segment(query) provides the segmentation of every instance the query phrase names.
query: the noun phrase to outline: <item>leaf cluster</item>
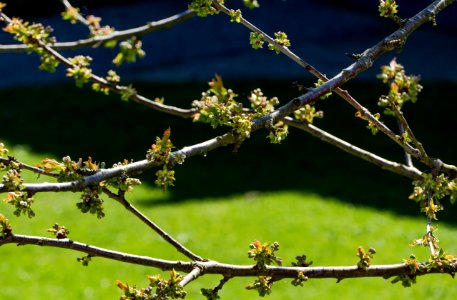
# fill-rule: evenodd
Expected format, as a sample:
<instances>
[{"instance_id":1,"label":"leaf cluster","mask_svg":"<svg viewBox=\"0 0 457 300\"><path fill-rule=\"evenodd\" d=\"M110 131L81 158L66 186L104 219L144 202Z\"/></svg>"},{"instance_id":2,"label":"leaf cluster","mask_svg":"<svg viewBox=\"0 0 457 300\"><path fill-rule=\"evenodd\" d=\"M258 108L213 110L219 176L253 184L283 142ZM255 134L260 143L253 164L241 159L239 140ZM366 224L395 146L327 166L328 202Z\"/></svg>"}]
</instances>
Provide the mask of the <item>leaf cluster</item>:
<instances>
[{"instance_id":1,"label":"leaf cluster","mask_svg":"<svg viewBox=\"0 0 457 300\"><path fill-rule=\"evenodd\" d=\"M62 226L57 223L54 223L52 227L47 230L49 232L53 235L58 239L64 239L68 237L68 234L71 232L64 226Z\"/></svg>"},{"instance_id":2,"label":"leaf cluster","mask_svg":"<svg viewBox=\"0 0 457 300\"><path fill-rule=\"evenodd\" d=\"M200 18L201 17L205 17L209 15L219 14L219 10L213 7L212 2L214 1L210 0L192 0L190 4L189 3L188 8L194 10ZM218 0L218 3L223 4L224 4L224 0Z\"/></svg>"},{"instance_id":3,"label":"leaf cluster","mask_svg":"<svg viewBox=\"0 0 457 300\"><path fill-rule=\"evenodd\" d=\"M410 102L415 103L417 100L417 96L423 87L419 83L420 77L413 75L406 75L403 65L397 63L396 58L390 61L389 65L385 65L381 67L381 73L377 77L382 80L382 82L389 85L389 91L388 95L384 95L379 98L378 105L385 108L385 114L394 115L393 109L401 110L405 102Z\"/></svg>"},{"instance_id":4,"label":"leaf cluster","mask_svg":"<svg viewBox=\"0 0 457 300\"><path fill-rule=\"evenodd\" d=\"M90 79L92 75L92 71L89 67L92 60L92 58L88 56L87 56L78 55L74 57L69 59L72 65L71 67L67 68L67 75L68 77L72 77L76 80L75 81L77 87L81 87L90 80Z\"/></svg>"},{"instance_id":5,"label":"leaf cluster","mask_svg":"<svg viewBox=\"0 0 457 300\"><path fill-rule=\"evenodd\" d=\"M14 157L9 157L8 164L0 163L0 171L5 171L5 175L3 175L1 184L2 183L6 190L8 191L7 196L4 200L5 202L14 206L15 208L14 215L19 216L22 214L27 215L30 219L36 215L32 209L32 205L34 201L31 193L23 191L25 189L24 182L22 176L22 169L20 163L17 162ZM3 144L0 144L0 151L2 152L2 156L6 154L8 151Z\"/></svg>"},{"instance_id":6,"label":"leaf cluster","mask_svg":"<svg viewBox=\"0 0 457 300\"><path fill-rule=\"evenodd\" d=\"M440 201L443 197L449 196L451 204L455 203L457 199L457 178L452 179L444 174L436 176L431 173L423 174L423 179L413 181L414 188L412 193L408 198L420 203L423 212L432 219L436 219L436 213L444 208Z\"/></svg>"},{"instance_id":7,"label":"leaf cluster","mask_svg":"<svg viewBox=\"0 0 457 300\"><path fill-rule=\"evenodd\" d=\"M263 297L272 293L272 286L274 282L271 277L265 276L260 276L253 283L247 286L246 287L247 290L257 290L259 296Z\"/></svg>"},{"instance_id":8,"label":"leaf cluster","mask_svg":"<svg viewBox=\"0 0 457 300\"><path fill-rule=\"evenodd\" d=\"M117 285L124 293L120 299L125 300L156 300L179 299L185 299L186 293L183 289L183 287L179 284L184 277L176 272L174 269L170 273L170 279L168 280L164 279L161 275L152 276L148 276L149 284L146 288L136 288L136 286L129 286L127 282L125 284L118 280Z\"/></svg>"},{"instance_id":9,"label":"leaf cluster","mask_svg":"<svg viewBox=\"0 0 457 300\"><path fill-rule=\"evenodd\" d=\"M96 215L99 220L105 216L104 209L104 200L99 197L102 191L100 185L91 185L83 190L81 193L80 200L76 205L79 210L83 213L88 213Z\"/></svg>"},{"instance_id":10,"label":"leaf cluster","mask_svg":"<svg viewBox=\"0 0 457 300\"><path fill-rule=\"evenodd\" d=\"M164 131L162 138L156 136L156 141L147 152L146 157L148 161L151 161L163 163L163 167L162 170L159 170L155 173L157 178L155 182L156 185L161 186L165 192L169 186L173 186L176 179L175 176L175 172L172 168L172 164L168 163L170 162L171 151L174 147L170 139L171 131L170 127ZM182 157L177 161L182 163Z\"/></svg>"},{"instance_id":11,"label":"leaf cluster","mask_svg":"<svg viewBox=\"0 0 457 300\"><path fill-rule=\"evenodd\" d=\"M141 40L133 36L132 38L124 41L119 44L120 51L113 60L113 63L117 66L119 66L124 62L135 63L137 58L143 58L146 54L142 48L142 44Z\"/></svg>"},{"instance_id":12,"label":"leaf cluster","mask_svg":"<svg viewBox=\"0 0 457 300\"><path fill-rule=\"evenodd\" d=\"M12 227L8 220L4 215L0 213L0 224L1 238L6 238L12 234Z\"/></svg>"},{"instance_id":13,"label":"leaf cluster","mask_svg":"<svg viewBox=\"0 0 457 300\"><path fill-rule=\"evenodd\" d=\"M36 52L40 57L41 63L39 68L51 72L55 71L59 64L58 59L43 48L43 44L49 44L51 45L55 43L55 38L50 35L53 31L51 27L45 27L39 23L35 23L31 24L18 18L13 18L3 30L13 35L16 40L28 46L28 52Z\"/></svg>"},{"instance_id":14,"label":"leaf cluster","mask_svg":"<svg viewBox=\"0 0 457 300\"><path fill-rule=\"evenodd\" d=\"M377 251L373 248L371 248L367 251L366 252L362 246L359 246L357 251L356 256L360 259L357 265L358 268L363 270L367 270L370 265L374 255L376 252Z\"/></svg>"},{"instance_id":15,"label":"leaf cluster","mask_svg":"<svg viewBox=\"0 0 457 300\"><path fill-rule=\"evenodd\" d=\"M275 41L276 44L270 43L268 45L268 49L274 51L278 54L280 53L280 50L277 45L285 47L290 47L291 43L289 39L288 38L287 34L281 31L279 31L274 33L275 37L274 41ZM253 49L257 50L263 48L263 44L265 43L265 37L263 33L259 32L251 32L250 35L250 43Z\"/></svg>"},{"instance_id":16,"label":"leaf cluster","mask_svg":"<svg viewBox=\"0 0 457 300\"><path fill-rule=\"evenodd\" d=\"M250 249L248 252L248 257L253 259L256 263L255 267L261 270L265 270L267 265L272 265L270 264L275 263L278 265L282 265L282 259L275 254L279 249L279 243L275 242L270 245L269 243L262 243L258 241L254 241L256 242L250 244Z\"/></svg>"},{"instance_id":17,"label":"leaf cluster","mask_svg":"<svg viewBox=\"0 0 457 300\"><path fill-rule=\"evenodd\" d=\"M233 128L234 132L238 134L240 141L250 137L252 121L252 114L244 112L242 103L236 100L237 95L230 89L225 88L222 79L218 74L208 83L210 88L205 92L203 92L200 100L194 100L191 105L198 110L193 116L193 120L205 123L209 123L213 128L217 128L219 126L227 126Z\"/></svg>"}]
</instances>

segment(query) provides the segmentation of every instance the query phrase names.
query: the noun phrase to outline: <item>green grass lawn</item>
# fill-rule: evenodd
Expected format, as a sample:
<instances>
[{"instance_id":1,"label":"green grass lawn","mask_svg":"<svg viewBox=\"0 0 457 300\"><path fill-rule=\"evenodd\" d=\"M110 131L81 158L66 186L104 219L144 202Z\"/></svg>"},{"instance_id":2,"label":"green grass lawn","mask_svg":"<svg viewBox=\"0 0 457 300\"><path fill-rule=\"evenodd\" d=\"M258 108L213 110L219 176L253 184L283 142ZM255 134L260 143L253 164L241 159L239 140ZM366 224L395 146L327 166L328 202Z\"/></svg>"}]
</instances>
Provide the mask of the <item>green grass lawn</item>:
<instances>
[{"instance_id":1,"label":"green grass lawn","mask_svg":"<svg viewBox=\"0 0 457 300\"><path fill-rule=\"evenodd\" d=\"M247 255L250 243L256 240L281 243L278 255L283 258L285 264L290 264L297 255L306 254L314 266L353 265L357 262L355 253L358 246L377 249L374 264L398 263L414 252L422 261L428 258L427 248L411 248L407 244L425 232L425 221L423 217L409 217L384 210L356 205L314 193L294 191L258 192L253 191L214 198L210 197L189 198L178 202L170 200L172 194L165 194L155 188L144 185L128 195L128 199L165 230L199 255L226 263L252 264ZM146 276L157 274L159 270L96 258L85 268L75 260L83 254L67 250L30 246L5 245L0 248L0 279L2 283L0 299L119 299L120 293L116 286L117 279L142 286L147 284ZM37 216L30 220L23 216L19 218L13 216L11 207L2 201L0 205L0 212L9 217L15 233L49 236L46 230L56 222L69 228L71 239L110 249L169 259L183 259L183 257L127 212L118 204L106 199L106 217L100 221L93 216L79 213L75 206L79 194L63 193L59 194L40 194L36 196L35 209ZM289 279L276 283L268 299L454 299L457 295L456 281L447 275L431 275L418 278L418 283L410 288L404 288L399 284L392 285L389 281L380 278L362 279L347 279L337 284L335 280L322 279L309 281L302 287L292 287ZM248 291L243 288L254 279L232 279L221 292L222 299L254 299L258 297L255 291ZM451 253L457 253L456 227L443 222L438 224L441 246ZM220 278L216 276L205 276L187 286L188 299L203 299L198 290L217 285ZM42 157L17 146L13 151L17 158L30 162L38 162Z\"/></svg>"}]
</instances>

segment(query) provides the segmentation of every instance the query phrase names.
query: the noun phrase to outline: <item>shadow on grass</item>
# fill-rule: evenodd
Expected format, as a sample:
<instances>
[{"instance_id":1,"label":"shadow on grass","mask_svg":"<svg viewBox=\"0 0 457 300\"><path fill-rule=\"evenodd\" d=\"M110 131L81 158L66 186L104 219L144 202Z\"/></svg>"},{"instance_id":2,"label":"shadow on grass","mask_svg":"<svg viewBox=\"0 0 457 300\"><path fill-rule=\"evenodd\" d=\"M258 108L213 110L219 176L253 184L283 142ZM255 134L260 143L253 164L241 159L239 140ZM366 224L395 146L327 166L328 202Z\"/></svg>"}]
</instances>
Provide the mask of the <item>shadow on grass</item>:
<instances>
[{"instance_id":1,"label":"shadow on grass","mask_svg":"<svg viewBox=\"0 0 457 300\"><path fill-rule=\"evenodd\" d=\"M190 158L181 166L176 167L177 182L166 201L184 201L190 199L215 197L259 191L296 190L313 192L328 197L334 197L355 205L370 206L393 211L399 214L418 215L418 205L407 199L412 189L410 180L382 170L320 141L303 132L292 129L284 144L274 145L268 142L266 131L257 133L243 144L237 153L233 153L233 146L211 152L205 157ZM215 131L205 124L192 124L192 121L162 114L136 104L123 102L116 95L106 96L70 86L16 88L0 91L2 109L0 113L1 140L13 145L22 144L39 153L47 153L57 158L69 155L74 158L91 156L95 161L104 161L109 165L124 159L144 160L146 151L154 141L166 128L171 127L173 144L178 148L203 141L225 131L219 129ZM455 163L456 143L457 139L455 115L455 105L433 96L455 88L449 84L431 85L426 87L414 111L407 107L405 112L416 133L432 155L450 163ZM317 108L325 110L325 119L316 121L318 125L356 144L392 159L402 160L403 155L398 147L380 135L373 137L360 119L355 118L353 109L338 99L332 97L317 104ZM165 96L165 102L185 108L207 88L205 83L190 83L181 85L166 85L136 84L136 88L143 94L152 98ZM264 93L268 96L277 96L284 102L291 99L299 93L290 82L265 82L257 81L235 86L228 83L243 100L256 87L266 86ZM376 109L376 99L383 91L381 85L364 84L347 87L356 98L372 109ZM445 201L446 209L439 218L451 222L457 222L452 216L457 210ZM155 172L148 172L140 177L144 182L153 184ZM145 199L142 204L160 205L160 202Z\"/></svg>"}]
</instances>

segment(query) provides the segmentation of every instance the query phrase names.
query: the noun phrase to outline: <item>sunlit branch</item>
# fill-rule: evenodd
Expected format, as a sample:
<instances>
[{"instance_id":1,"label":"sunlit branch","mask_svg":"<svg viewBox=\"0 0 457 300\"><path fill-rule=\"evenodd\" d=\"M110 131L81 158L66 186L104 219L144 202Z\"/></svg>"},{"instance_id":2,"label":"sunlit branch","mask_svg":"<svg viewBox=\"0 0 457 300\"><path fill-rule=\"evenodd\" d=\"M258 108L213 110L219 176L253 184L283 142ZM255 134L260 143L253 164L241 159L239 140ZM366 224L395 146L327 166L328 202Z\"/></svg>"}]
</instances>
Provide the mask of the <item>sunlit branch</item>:
<instances>
[{"instance_id":1,"label":"sunlit branch","mask_svg":"<svg viewBox=\"0 0 457 300\"><path fill-rule=\"evenodd\" d=\"M189 277L189 281L194 275L213 274L222 274L225 278L240 277L265 276L272 276L278 278L296 278L298 273L301 272L308 278L333 278L339 280L350 278L377 277L388 278L399 275L418 276L435 273L448 274L453 275L457 270L457 261L452 262L445 270L433 267L427 268L429 262L419 263L419 268L413 275L409 266L405 264L375 265L371 265L365 270L358 268L356 265L352 266L292 267L278 266L265 266L265 270L257 268L253 265L238 265L221 263L216 261L202 261L192 262L174 261L159 259L110 250L67 239L57 239L33 236L19 235L14 234L3 239L0 237L0 245L10 244L46 246L73 250L89 254L94 257L101 257L122 262L158 268L165 270L174 270L187 273L195 272ZM194 271L196 268L200 268L202 271Z\"/></svg>"},{"instance_id":2,"label":"sunlit branch","mask_svg":"<svg viewBox=\"0 0 457 300\"><path fill-rule=\"evenodd\" d=\"M123 173L130 175L134 175L139 174L149 169L162 165L164 162L149 161L145 159L140 161L134 162L127 165L120 166L107 169L100 169L94 174L75 181L67 182L45 183L25 183L22 191L25 191L33 193L42 192L50 192L81 191L85 188L92 185L96 185L102 181L115 177ZM190 157L199 155L203 155L212 150L235 143L236 139L232 133L228 133L209 140L190 146L185 147L181 149L171 153L170 163L173 164L175 157ZM0 192L6 192L8 191L4 184L0 184Z\"/></svg>"}]
</instances>

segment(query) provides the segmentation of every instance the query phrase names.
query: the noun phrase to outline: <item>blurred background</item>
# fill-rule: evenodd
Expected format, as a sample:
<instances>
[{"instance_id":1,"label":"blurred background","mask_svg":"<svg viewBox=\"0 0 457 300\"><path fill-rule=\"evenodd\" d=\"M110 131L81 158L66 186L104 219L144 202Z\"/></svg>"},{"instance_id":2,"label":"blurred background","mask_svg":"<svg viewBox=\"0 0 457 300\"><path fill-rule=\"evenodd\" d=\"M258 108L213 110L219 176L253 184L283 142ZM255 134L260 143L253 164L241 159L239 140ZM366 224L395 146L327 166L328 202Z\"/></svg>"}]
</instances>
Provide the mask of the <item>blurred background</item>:
<instances>
[{"instance_id":1,"label":"blurred background","mask_svg":"<svg viewBox=\"0 0 457 300\"><path fill-rule=\"evenodd\" d=\"M425 228L424 217L420 215L418 205L407 199L412 190L411 181L373 166L291 127L289 137L280 145L269 144L266 131L255 133L235 154L232 147L216 150L203 157L192 158L176 168L177 185L165 193L153 187L154 173L149 171L140 178L146 184L132 198L135 204L151 215L160 216L159 223L195 248L207 251L209 258L222 251L220 260L233 261L236 256L226 249L219 249L216 237L204 247L197 239L215 234L222 236L234 231L233 244L244 242L239 250L242 256L249 243L263 235L270 240L282 238L292 248L302 233L289 227L318 226L313 236L321 247L314 254L333 253L335 260L326 261L321 257L320 263L337 264L342 261L334 252L348 246L350 262L360 239L382 244L399 260L392 243L409 253L407 245L410 239L419 238ZM173 144L178 148L197 143L225 132L224 128L212 129L207 125L159 113L133 103L122 102L117 95L106 96L91 91L89 87L75 88L73 80L65 77L65 68L61 67L53 74L38 70L39 58L34 54L0 53L0 140L9 146L17 156L35 163L45 157L60 158L68 154L74 159L91 157L108 165L126 159L141 160L152 143L166 128L171 127ZM116 70L126 85L132 83L139 93L150 98L164 97L165 103L186 108L208 88L207 83L216 73L222 76L225 86L233 89L246 104L251 90L260 87L268 97L277 96L283 104L301 94L296 84L312 87L315 79L286 57L264 49L254 51L249 44L249 31L241 25L230 23L227 16L222 14L205 18L194 17L172 28L148 34L141 39L147 56L133 64L125 63ZM457 137L454 97L457 63L453 58L457 44L454 6L437 16L437 27L426 24L411 36L401 51L386 54L371 68L344 86L358 101L373 111L380 111L376 104L378 97L389 90L376 77L381 67L395 57L405 68L407 73L420 75L424 89L417 103L405 105L405 115L430 155L456 165ZM260 2L261 7L255 10L243 9L243 15L267 33L285 31L292 43L291 50L330 78L352 62L344 53L359 53L377 43L397 28L394 23L378 16L377 1L314 1L273 0ZM380 134L372 136L365 123L354 117L355 110L334 95L317 103L317 109L324 111L324 119L316 121L316 125L342 138L390 159L403 160L402 150ZM84 14L102 17L102 24L123 30L185 11L188 1L81 1L70 1ZM64 8L58 0L35 1L9 0L4 13L52 26L58 41L70 41L86 38L88 33L84 26L63 21L59 14ZM23 282L41 281L46 295L67 293L65 298L97 299L98 292L107 290L117 292L110 277L89 293L77 286L70 293L65 287L53 292L46 252L38 252L47 271L40 275L24 268L23 264L0 266L0 278L7 277L8 271L14 269ZM357 291L365 287L374 299L399 299L412 296L433 299L453 299L452 290L438 294L433 287L404 292L399 286L390 294L377 298L380 287L390 288L381 280L380 286L365 282L357 285ZM111 62L119 49L98 48L64 51L65 56L92 55L94 73L102 75L115 66ZM40 203L44 215L57 221L62 215L77 228L91 230L99 225L82 224L77 216L73 221L64 210L49 209L49 204L64 196L56 195ZM386 213L393 226L405 218L415 220L415 224L398 225L398 241L382 242L390 225L385 219L372 219L379 212ZM410 17L431 2L425 1L399 1L400 17ZM446 210L439 215L441 223L450 228L443 236L455 234L455 207L445 201ZM117 249L125 246L130 237L112 239L106 234L93 239L95 244L102 241ZM342 289L333 284L329 292L352 297L350 284ZM332 242L347 234L350 242L330 250ZM218 218L234 225L228 227L207 226ZM7 33L0 33L0 44L16 43ZM68 214L72 214L77 195L69 195ZM65 263L69 253L56 252L53 256ZM199 238L188 231L189 226L211 228L215 230L196 229ZM252 230L246 230L246 224L256 218L260 221ZM241 1L226 1L231 8L242 8ZM26 233L44 224L33 223L23 228ZM15 297L18 288L12 288L2 296ZM33 295L40 285L30 284L28 295ZM181 222L168 219L171 208ZM289 205L306 204L280 214ZM395 121L385 117L385 123L395 129ZM82 267L76 266L70 273L83 272ZM329 213L316 217L312 211L321 211ZM142 276L152 270L136 269ZM30 255L27 249L22 262L28 261ZM10 208L1 202L0 212ZM149 249L134 249L149 255ZM119 219L111 216L112 224L116 225ZM279 218L272 226L267 220ZM252 209L252 216L242 214ZM231 209L226 203L237 203ZM42 220L46 225L56 221ZM245 298L235 293L232 298ZM331 208L334 202L342 207ZM10 286L17 282L12 276ZM215 220L205 218L215 214Z\"/></svg>"}]
</instances>

